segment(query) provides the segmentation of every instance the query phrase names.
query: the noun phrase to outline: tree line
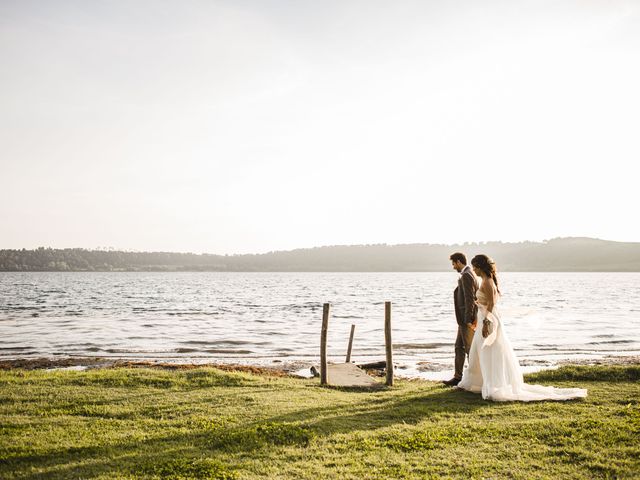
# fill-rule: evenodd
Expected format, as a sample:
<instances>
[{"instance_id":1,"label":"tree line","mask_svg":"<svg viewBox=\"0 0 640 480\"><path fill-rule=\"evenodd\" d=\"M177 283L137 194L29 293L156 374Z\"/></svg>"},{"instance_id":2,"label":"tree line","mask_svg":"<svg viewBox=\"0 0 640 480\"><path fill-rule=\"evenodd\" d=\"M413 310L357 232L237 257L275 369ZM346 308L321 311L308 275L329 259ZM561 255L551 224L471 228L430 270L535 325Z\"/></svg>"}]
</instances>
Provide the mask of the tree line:
<instances>
[{"instance_id":1,"label":"tree line","mask_svg":"<svg viewBox=\"0 0 640 480\"><path fill-rule=\"evenodd\" d=\"M484 253L494 258L502 271L640 271L640 243L615 242L588 238L561 238L542 242L522 242L514 243L492 242L451 245L429 244L329 246L259 254L223 255L164 252L141 252L81 249L77 248L57 249L40 247L35 249L0 249L0 271L247 271L360 271L364 272L405 271L445 271L450 269L449 255L455 251L463 251L469 258L478 253Z\"/></svg>"}]
</instances>

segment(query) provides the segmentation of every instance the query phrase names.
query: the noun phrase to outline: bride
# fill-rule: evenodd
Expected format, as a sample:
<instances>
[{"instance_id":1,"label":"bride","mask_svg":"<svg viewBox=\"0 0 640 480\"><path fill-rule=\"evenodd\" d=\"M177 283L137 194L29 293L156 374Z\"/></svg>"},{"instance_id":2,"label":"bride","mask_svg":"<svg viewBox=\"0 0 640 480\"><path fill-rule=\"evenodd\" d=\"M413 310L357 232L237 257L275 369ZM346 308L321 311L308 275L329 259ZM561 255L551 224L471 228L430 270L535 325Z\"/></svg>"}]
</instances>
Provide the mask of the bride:
<instances>
[{"instance_id":1,"label":"bride","mask_svg":"<svg viewBox=\"0 0 640 480\"><path fill-rule=\"evenodd\" d=\"M487 255L476 255L471 262L474 271L483 281L477 293L478 321L483 327L476 329L469 353L469 365L457 387L469 391L482 394L483 399L498 401L518 401L563 400L587 397L587 389L571 388L567 389L525 384L520 366L507 337L497 306L500 296L495 264Z\"/></svg>"}]
</instances>

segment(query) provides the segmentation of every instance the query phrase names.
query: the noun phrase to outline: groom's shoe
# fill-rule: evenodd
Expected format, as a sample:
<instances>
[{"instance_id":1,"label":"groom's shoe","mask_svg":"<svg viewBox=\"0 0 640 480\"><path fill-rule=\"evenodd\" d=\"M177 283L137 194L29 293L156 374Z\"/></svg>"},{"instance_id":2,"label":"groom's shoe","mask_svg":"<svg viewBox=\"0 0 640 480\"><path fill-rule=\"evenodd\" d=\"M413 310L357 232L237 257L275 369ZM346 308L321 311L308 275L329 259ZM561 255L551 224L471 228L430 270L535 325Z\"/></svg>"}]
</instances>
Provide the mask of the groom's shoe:
<instances>
[{"instance_id":1,"label":"groom's shoe","mask_svg":"<svg viewBox=\"0 0 640 480\"><path fill-rule=\"evenodd\" d=\"M442 383L448 386L457 386L461 379L456 378L452 378L452 379L444 381Z\"/></svg>"}]
</instances>

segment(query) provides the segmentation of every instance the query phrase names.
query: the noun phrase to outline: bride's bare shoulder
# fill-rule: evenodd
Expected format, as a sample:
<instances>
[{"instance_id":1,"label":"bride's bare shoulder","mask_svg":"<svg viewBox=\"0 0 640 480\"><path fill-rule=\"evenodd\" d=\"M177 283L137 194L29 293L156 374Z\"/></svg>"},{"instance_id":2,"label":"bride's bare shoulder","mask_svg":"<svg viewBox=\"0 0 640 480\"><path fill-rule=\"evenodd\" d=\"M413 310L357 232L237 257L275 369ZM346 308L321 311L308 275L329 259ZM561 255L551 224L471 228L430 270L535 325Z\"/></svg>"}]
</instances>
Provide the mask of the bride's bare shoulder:
<instances>
[{"instance_id":1,"label":"bride's bare shoulder","mask_svg":"<svg viewBox=\"0 0 640 480\"><path fill-rule=\"evenodd\" d=\"M494 282L492 278L484 278L480 286L480 290L484 291L487 294L493 295L496 290L496 287Z\"/></svg>"}]
</instances>

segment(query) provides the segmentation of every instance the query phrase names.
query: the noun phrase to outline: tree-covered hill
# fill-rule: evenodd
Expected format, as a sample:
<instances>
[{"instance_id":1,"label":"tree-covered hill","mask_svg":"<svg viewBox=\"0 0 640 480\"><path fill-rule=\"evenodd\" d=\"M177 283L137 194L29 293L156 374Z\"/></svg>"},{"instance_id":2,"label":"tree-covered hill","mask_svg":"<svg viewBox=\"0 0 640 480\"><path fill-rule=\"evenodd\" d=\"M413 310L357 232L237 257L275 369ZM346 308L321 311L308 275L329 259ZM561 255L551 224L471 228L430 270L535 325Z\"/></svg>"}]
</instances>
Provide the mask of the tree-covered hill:
<instances>
[{"instance_id":1,"label":"tree-covered hill","mask_svg":"<svg viewBox=\"0 0 640 480\"><path fill-rule=\"evenodd\" d=\"M502 271L640 271L640 242L627 243L585 238L560 238L542 242L503 243L499 242L475 243L460 245L427 244L330 246L273 252L263 254L223 255L160 252L136 252L101 250L40 248L33 250L0 250L0 271L445 271L451 268L448 258L453 251L463 251L469 258L478 253L484 253L494 258Z\"/></svg>"}]
</instances>

